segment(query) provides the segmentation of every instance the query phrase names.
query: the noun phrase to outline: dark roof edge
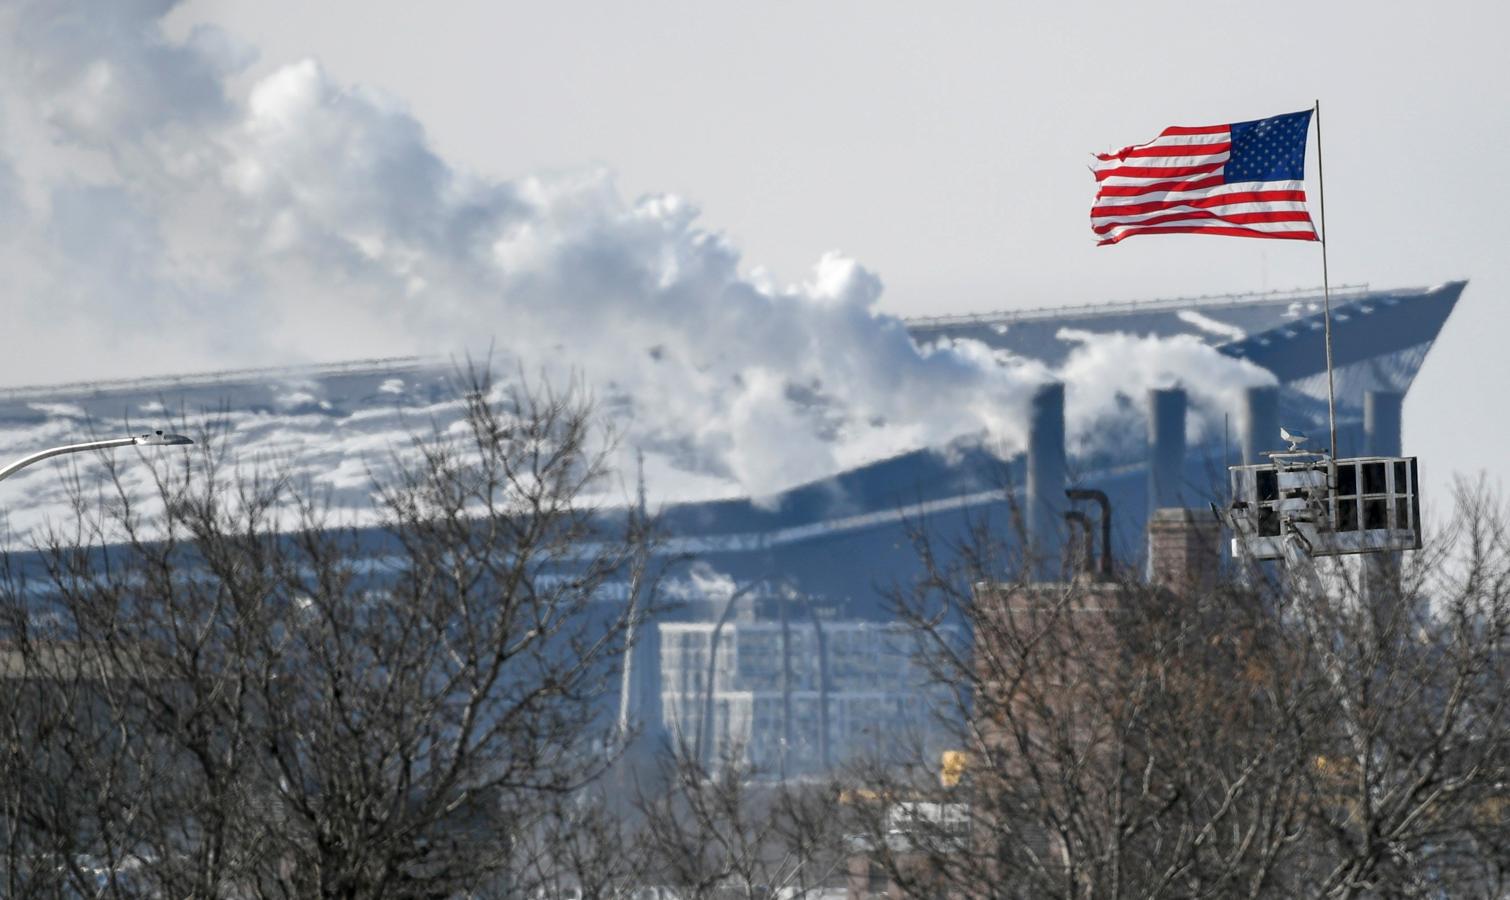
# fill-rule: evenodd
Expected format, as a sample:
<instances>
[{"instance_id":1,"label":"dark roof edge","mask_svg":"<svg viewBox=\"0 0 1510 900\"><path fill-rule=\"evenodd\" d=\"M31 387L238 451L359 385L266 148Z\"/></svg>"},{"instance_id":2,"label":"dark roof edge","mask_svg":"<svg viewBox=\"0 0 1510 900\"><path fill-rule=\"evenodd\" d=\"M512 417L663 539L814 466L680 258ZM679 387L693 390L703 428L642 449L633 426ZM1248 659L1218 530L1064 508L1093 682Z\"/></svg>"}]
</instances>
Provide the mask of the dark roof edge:
<instances>
[{"instance_id":1,"label":"dark roof edge","mask_svg":"<svg viewBox=\"0 0 1510 900\"><path fill-rule=\"evenodd\" d=\"M441 363L439 358L413 356L362 359L342 362L246 368L129 378L49 384L37 384L0 388L0 401L23 399L44 394L48 399L117 391L163 389L184 386L199 387L253 380L295 380L332 375L393 373L410 371Z\"/></svg>"},{"instance_id":2,"label":"dark roof edge","mask_svg":"<svg viewBox=\"0 0 1510 900\"><path fill-rule=\"evenodd\" d=\"M988 325L1057 318L1088 318L1112 314L1237 307L1269 304L1289 300L1319 299L1323 294L1323 288L1312 288L1141 300L1071 306L1047 307L928 317L913 317L904 319L909 330L928 330L966 325ZM1332 286L1332 297L1352 301L1371 293L1403 294L1428 292L1442 285L1373 291L1365 284Z\"/></svg>"}]
</instances>

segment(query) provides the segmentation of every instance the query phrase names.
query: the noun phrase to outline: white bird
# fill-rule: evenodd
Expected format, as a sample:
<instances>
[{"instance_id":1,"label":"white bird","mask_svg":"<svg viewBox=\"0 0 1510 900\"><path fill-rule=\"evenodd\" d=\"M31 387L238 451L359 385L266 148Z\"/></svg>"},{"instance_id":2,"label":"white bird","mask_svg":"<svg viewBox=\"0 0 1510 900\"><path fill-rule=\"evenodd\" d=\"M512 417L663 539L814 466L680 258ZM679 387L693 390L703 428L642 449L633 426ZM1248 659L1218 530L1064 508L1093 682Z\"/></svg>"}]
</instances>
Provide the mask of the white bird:
<instances>
[{"instance_id":1,"label":"white bird","mask_svg":"<svg viewBox=\"0 0 1510 900\"><path fill-rule=\"evenodd\" d=\"M1308 440L1308 436L1299 432L1292 432L1281 426L1280 433L1281 438L1290 444L1287 452L1298 452L1299 446Z\"/></svg>"}]
</instances>

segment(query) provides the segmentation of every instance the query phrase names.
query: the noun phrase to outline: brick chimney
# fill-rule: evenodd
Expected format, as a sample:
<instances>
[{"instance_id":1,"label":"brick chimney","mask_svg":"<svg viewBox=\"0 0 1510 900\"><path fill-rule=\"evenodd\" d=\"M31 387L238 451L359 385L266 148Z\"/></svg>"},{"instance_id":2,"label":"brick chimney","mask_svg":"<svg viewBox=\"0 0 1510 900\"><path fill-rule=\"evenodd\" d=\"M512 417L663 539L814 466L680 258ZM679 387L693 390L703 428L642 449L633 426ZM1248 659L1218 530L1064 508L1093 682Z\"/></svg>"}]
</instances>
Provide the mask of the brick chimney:
<instances>
[{"instance_id":1,"label":"brick chimney","mask_svg":"<svg viewBox=\"0 0 1510 900\"><path fill-rule=\"evenodd\" d=\"M1214 513L1208 509L1184 508L1162 508L1154 511L1148 523L1149 570L1151 582L1177 592L1206 591L1215 587L1221 568L1221 526Z\"/></svg>"}]
</instances>

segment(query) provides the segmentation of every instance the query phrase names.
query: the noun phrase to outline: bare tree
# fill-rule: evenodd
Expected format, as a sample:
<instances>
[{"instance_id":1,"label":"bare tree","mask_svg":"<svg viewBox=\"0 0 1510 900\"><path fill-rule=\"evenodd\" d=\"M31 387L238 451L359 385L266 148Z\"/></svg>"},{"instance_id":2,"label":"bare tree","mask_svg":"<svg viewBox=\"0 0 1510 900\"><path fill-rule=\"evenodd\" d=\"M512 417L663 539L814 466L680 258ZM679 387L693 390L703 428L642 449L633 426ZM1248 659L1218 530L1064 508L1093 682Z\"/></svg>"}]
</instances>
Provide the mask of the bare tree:
<instances>
[{"instance_id":1,"label":"bare tree","mask_svg":"<svg viewBox=\"0 0 1510 900\"><path fill-rule=\"evenodd\" d=\"M997 897L1241 896L1262 891L1295 816L1295 791L1273 759L1290 735L1271 726L1290 711L1294 697L1267 690L1277 674L1271 667L1245 672L1256 636L1239 632L1229 641L1210 643L1199 610L1171 608L1157 592L1132 584L1070 584L1053 586L1009 585L981 594L969 608L975 647L966 656L936 644L938 673L957 685L959 750L969 758L956 785L938 783L938 761L922 760L914 771L887 782L866 827L893 882L910 894ZM1251 743L1218 747L1240 731L1255 738Z\"/></svg>"},{"instance_id":2,"label":"bare tree","mask_svg":"<svg viewBox=\"0 0 1510 900\"><path fill-rule=\"evenodd\" d=\"M896 597L898 614L930 639L927 661L938 682L954 690L953 724L962 765L941 784L939 760L920 758L910 767L868 767L852 774L854 790L867 799L847 810L874 876L871 889L912 896L1033 897L1502 896L1505 889L1509 719L1506 713L1510 554L1503 509L1481 490L1460 491L1454 524L1426 550L1394 563L1322 563L1321 593L1298 581L1232 577L1198 588L1168 589L1131 579L1031 584L1012 573L1031 570L1016 557L1020 545L982 529L950 549L921 541L928 576ZM963 621L973 639L964 651L941 626Z\"/></svg>"},{"instance_id":3,"label":"bare tree","mask_svg":"<svg viewBox=\"0 0 1510 900\"><path fill-rule=\"evenodd\" d=\"M103 501L79 483L73 519L0 567L0 890L7 896L404 897L481 896L613 897L658 884L680 897L806 896L848 874L852 893L939 897L1500 897L1510 884L1510 517L1483 487L1462 489L1452 522L1425 550L1392 562L1320 564L1321 579L1293 581L1234 571L1210 584L1151 585L1133 577L1029 583L1021 545L983 527L947 548L918 532L925 577L894 597L897 616L924 639L923 664L951 702L938 712L955 737L949 764L923 753L858 762L836 783L764 782L732 757L709 769L693 746L662 757L654 778L605 777L628 738L611 698L635 624L655 611L645 515L606 516L586 503L606 465L587 404L576 390L502 389L476 378L461 394L465 425L398 448L396 475L378 482L370 522L339 522L308 487L234 467L217 439L155 472L153 505L112 477Z\"/></svg>"},{"instance_id":4,"label":"bare tree","mask_svg":"<svg viewBox=\"0 0 1510 900\"><path fill-rule=\"evenodd\" d=\"M397 475L378 483L372 524L338 523L308 488L235 470L217 439L155 473L158 509L148 514L118 477L103 511L81 500L69 532L50 532L30 561L8 556L1 605L7 656L3 827L12 861L11 877L92 895L407 897L524 891L533 872L525 836L603 772L622 740L604 701L631 626L651 605L628 606L609 589L640 574L643 522L596 515L585 499L604 473L606 448L581 391L498 386L478 376L463 386L464 430L442 431L396 451Z\"/></svg>"},{"instance_id":5,"label":"bare tree","mask_svg":"<svg viewBox=\"0 0 1510 900\"><path fill-rule=\"evenodd\" d=\"M1387 896L1505 896L1510 865L1504 837L1510 833L1510 556L1510 520L1502 503L1481 484L1458 484L1454 516L1430 547L1402 561L1365 567L1357 578L1339 570L1330 591L1303 599L1302 630L1323 667L1325 751L1307 772L1308 837L1320 851L1315 893L1330 897Z\"/></svg>"},{"instance_id":6,"label":"bare tree","mask_svg":"<svg viewBox=\"0 0 1510 900\"><path fill-rule=\"evenodd\" d=\"M710 772L685 746L676 755L663 757L661 775L654 790L640 790L636 801L644 866L641 875L648 883L668 886L678 898L725 898L808 897L840 878L844 862L844 837L833 786L825 782L763 781L733 753Z\"/></svg>"},{"instance_id":7,"label":"bare tree","mask_svg":"<svg viewBox=\"0 0 1510 900\"><path fill-rule=\"evenodd\" d=\"M640 837L630 798L623 792L622 772L616 771L586 790L577 792L569 801L552 806L533 828L520 839L525 851L519 855L529 868L524 881L533 888L534 896L547 900L578 898L585 900L614 900L634 896L634 890L643 885L648 862L635 850Z\"/></svg>"}]
</instances>

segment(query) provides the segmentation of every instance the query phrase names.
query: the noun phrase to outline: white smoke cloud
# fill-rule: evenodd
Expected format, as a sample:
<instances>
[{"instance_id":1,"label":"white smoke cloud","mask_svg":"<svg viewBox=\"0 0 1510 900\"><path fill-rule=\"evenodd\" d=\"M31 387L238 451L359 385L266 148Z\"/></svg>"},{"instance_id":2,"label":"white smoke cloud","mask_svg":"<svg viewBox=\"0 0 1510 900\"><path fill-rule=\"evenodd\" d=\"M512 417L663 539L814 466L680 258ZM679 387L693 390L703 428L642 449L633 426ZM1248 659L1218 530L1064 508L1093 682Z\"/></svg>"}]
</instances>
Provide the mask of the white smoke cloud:
<instances>
[{"instance_id":1,"label":"white smoke cloud","mask_svg":"<svg viewBox=\"0 0 1510 900\"><path fill-rule=\"evenodd\" d=\"M1245 387L1275 383L1273 374L1249 362L1226 357L1189 334L1160 338L1119 333L1099 334L1066 328L1057 333L1061 340L1077 343L1056 375L1065 381L1067 429L1071 453L1093 451L1092 442L1136 446L1146 432L1149 390L1180 387L1188 394L1187 440L1193 444L1211 435L1213 427L1220 433L1223 414L1240 409Z\"/></svg>"},{"instance_id":2,"label":"white smoke cloud","mask_svg":"<svg viewBox=\"0 0 1510 900\"><path fill-rule=\"evenodd\" d=\"M968 341L920 349L900 321L877 310L882 284L873 273L839 254L824 254L806 282L778 288L768 276L742 273L739 254L722 235L698 226L696 208L674 195L625 200L605 170L545 173L504 180L459 171L433 152L422 126L394 99L334 80L312 60L286 65L250 85L242 83L253 53L222 32L204 26L174 41L160 27L174 0L103 0L64 4L45 0L0 6L0 147L0 261L9 275L5 298L26 344L0 363L0 378L12 384L374 356L496 351L513 364L557 381L579 376L622 411L626 443L656 456L661 473L685 473L690 484L715 479L758 495L889 454L984 432L1007 449L1020 446L1026 398L1047 377L1068 379L1072 434L1137 409L1147 388L1178 382L1191 390L1196 410L1222 408L1242 385L1270 380L1262 370L1221 356L1195 340L1170 342L1089 336L1059 374Z\"/></svg>"}]
</instances>

